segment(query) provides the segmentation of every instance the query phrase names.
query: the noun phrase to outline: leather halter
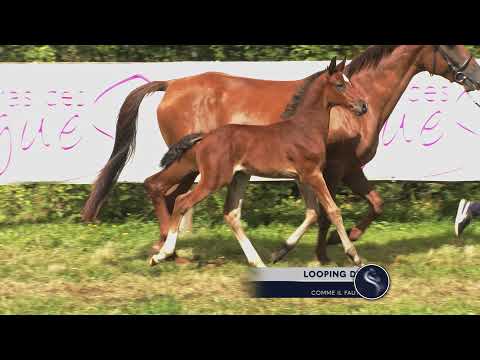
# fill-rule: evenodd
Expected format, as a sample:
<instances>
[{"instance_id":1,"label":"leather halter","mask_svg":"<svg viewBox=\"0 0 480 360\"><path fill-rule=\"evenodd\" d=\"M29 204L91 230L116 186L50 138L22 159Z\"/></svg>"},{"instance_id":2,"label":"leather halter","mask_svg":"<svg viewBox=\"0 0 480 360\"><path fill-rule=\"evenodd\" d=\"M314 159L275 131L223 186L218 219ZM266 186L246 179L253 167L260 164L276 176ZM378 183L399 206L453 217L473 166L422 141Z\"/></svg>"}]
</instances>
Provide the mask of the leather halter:
<instances>
[{"instance_id":1,"label":"leather halter","mask_svg":"<svg viewBox=\"0 0 480 360\"><path fill-rule=\"evenodd\" d=\"M433 64L432 76L436 71L436 55L437 51L439 52L448 65L448 69L443 73L439 76L444 76L449 70L454 74L454 81L460 84L463 85L466 80L470 81L477 89L477 82L472 79L463 72L467 67L473 58L473 54L461 65L457 65L446 52L442 49L440 45L434 45Z\"/></svg>"}]
</instances>

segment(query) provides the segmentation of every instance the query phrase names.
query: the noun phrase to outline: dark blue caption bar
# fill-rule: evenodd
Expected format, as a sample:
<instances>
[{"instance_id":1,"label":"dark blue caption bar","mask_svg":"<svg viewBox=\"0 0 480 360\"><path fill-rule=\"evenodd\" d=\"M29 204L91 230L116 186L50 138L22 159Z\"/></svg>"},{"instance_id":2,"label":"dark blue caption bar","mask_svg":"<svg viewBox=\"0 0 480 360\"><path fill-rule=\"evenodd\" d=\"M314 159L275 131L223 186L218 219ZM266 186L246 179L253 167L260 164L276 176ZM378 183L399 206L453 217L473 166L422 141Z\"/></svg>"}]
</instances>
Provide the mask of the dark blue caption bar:
<instances>
[{"instance_id":1,"label":"dark blue caption bar","mask_svg":"<svg viewBox=\"0 0 480 360\"><path fill-rule=\"evenodd\" d=\"M362 298L355 289L353 282L306 282L258 281L252 283L254 291L254 296L257 298Z\"/></svg>"}]
</instances>

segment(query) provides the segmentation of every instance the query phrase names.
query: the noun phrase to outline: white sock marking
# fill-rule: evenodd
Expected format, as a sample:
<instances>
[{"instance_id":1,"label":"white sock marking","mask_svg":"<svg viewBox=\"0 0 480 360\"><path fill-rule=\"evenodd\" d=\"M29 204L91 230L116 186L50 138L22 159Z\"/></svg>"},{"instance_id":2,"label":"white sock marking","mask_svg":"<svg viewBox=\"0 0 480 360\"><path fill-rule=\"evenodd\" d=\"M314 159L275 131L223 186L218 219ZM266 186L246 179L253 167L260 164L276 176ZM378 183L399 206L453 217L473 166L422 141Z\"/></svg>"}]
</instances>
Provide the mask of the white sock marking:
<instances>
[{"instance_id":1,"label":"white sock marking","mask_svg":"<svg viewBox=\"0 0 480 360\"><path fill-rule=\"evenodd\" d=\"M167 238L163 246L159 252L159 253L153 256L153 259L157 262L158 262L165 259L174 253L175 249L178 232L169 232L167 236Z\"/></svg>"}]
</instances>

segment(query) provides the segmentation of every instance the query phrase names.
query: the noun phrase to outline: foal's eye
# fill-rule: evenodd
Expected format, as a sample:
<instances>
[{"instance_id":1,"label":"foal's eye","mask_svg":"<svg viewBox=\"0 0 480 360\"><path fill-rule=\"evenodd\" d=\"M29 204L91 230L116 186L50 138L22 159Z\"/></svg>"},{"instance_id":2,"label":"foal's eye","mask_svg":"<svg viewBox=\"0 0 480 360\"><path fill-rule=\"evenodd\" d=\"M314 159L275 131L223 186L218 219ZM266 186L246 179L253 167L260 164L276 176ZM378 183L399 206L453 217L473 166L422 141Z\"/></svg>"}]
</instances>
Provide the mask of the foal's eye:
<instances>
[{"instance_id":1,"label":"foal's eye","mask_svg":"<svg viewBox=\"0 0 480 360\"><path fill-rule=\"evenodd\" d=\"M337 85L336 83L336 88L339 90L343 90L345 87L345 83L338 83Z\"/></svg>"}]
</instances>

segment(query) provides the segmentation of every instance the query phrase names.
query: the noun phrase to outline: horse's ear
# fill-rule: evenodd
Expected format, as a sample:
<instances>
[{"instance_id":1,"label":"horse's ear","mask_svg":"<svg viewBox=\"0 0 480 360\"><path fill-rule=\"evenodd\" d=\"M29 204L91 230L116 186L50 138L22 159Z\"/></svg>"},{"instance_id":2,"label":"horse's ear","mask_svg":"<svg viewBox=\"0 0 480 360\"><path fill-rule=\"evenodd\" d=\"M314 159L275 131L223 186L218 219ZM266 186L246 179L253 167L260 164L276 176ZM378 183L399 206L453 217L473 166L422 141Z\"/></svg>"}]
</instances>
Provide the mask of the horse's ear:
<instances>
[{"instance_id":1,"label":"horse's ear","mask_svg":"<svg viewBox=\"0 0 480 360\"><path fill-rule=\"evenodd\" d=\"M346 56L343 61L336 67L336 71L341 72L343 72L346 64Z\"/></svg>"},{"instance_id":2,"label":"horse's ear","mask_svg":"<svg viewBox=\"0 0 480 360\"><path fill-rule=\"evenodd\" d=\"M333 57L330 64L328 68L329 75L333 75L336 71L336 57L337 56Z\"/></svg>"}]
</instances>

